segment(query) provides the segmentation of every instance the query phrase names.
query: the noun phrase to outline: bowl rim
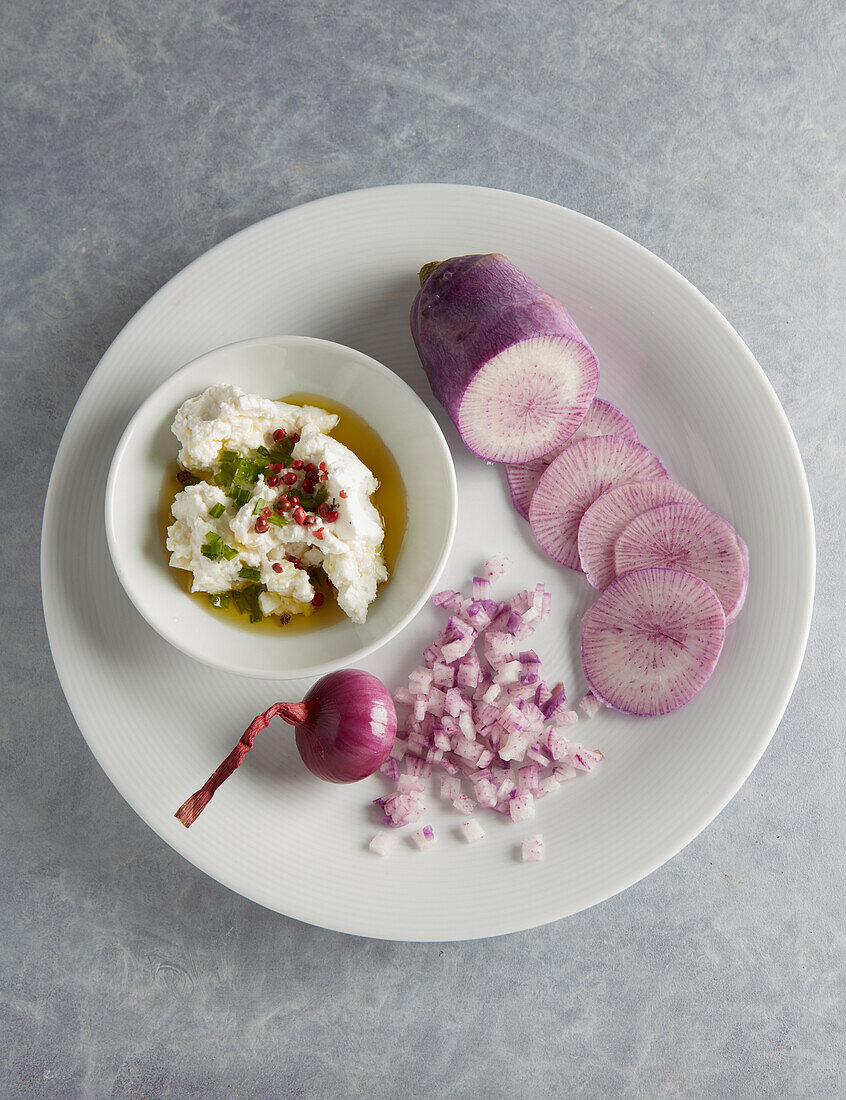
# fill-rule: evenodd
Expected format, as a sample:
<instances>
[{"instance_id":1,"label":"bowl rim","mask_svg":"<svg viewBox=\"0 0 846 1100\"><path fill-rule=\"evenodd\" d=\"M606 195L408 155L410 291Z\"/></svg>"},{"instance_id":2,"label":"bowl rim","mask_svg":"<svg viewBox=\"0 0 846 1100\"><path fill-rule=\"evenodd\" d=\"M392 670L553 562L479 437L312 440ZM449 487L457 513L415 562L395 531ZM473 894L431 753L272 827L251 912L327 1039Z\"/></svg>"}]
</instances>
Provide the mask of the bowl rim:
<instances>
[{"instance_id":1,"label":"bowl rim","mask_svg":"<svg viewBox=\"0 0 846 1100\"><path fill-rule=\"evenodd\" d=\"M410 386L387 366L365 353L341 343L311 336L278 334L233 341L207 350L181 366L156 386L135 411L123 432L111 457L104 496L104 512L106 539L112 564L123 590L139 614L158 635L188 657L217 670L255 679L282 680L311 678L348 667L378 650L403 630L420 611L430 596L446 564L454 542L458 515L458 487L453 458L444 434L431 411ZM415 600L389 630L345 655L310 666L276 670L264 669L217 660L173 631L152 613L143 597L143 586L134 583L132 575L123 565L120 538L116 530L114 511L121 462L140 421L163 389L204 361L222 353L269 345L324 348L353 357L383 380L410 396L432 431L434 442L445 459L448 498L442 502L449 507L448 526L436 562Z\"/></svg>"}]
</instances>

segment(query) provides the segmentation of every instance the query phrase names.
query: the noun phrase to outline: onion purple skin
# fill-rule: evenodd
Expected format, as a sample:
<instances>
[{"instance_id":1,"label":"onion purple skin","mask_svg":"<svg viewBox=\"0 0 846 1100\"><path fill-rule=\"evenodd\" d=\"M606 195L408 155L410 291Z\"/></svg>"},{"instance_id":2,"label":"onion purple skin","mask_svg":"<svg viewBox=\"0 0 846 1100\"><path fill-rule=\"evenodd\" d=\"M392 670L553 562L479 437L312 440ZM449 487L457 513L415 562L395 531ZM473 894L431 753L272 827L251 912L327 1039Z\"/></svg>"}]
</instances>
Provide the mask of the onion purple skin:
<instances>
[{"instance_id":1,"label":"onion purple skin","mask_svg":"<svg viewBox=\"0 0 846 1100\"><path fill-rule=\"evenodd\" d=\"M391 695L379 679L366 671L348 669L328 674L313 685L302 702L306 710L305 722L296 726L296 745L305 765L317 778L336 783L349 783L359 781L374 773L389 756L397 731L397 718Z\"/></svg>"},{"instance_id":2,"label":"onion purple skin","mask_svg":"<svg viewBox=\"0 0 846 1100\"><path fill-rule=\"evenodd\" d=\"M426 265L421 272L423 282L411 308L411 333L433 392L461 432L459 410L464 392L478 370L491 359L519 342L540 336L562 336L582 345L595 364L594 393L599 372L598 360L566 308L500 253L454 257L435 265ZM562 428L561 437L551 441L546 449L565 444L574 429ZM480 458L491 460L468 443L468 448Z\"/></svg>"}]
</instances>

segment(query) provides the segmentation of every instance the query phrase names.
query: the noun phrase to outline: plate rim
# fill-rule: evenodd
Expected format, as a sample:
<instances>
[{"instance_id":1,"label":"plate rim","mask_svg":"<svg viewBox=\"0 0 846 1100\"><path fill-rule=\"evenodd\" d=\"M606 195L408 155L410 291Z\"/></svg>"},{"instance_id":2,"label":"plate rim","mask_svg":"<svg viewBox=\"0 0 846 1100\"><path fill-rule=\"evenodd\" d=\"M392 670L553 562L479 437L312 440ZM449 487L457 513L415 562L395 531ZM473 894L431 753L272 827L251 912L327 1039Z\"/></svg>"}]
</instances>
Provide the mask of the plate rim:
<instances>
[{"instance_id":1,"label":"plate rim","mask_svg":"<svg viewBox=\"0 0 846 1100\"><path fill-rule=\"evenodd\" d=\"M263 907L307 924L370 939L405 942L454 942L490 938L535 928L577 914L630 888L676 856L718 816L746 781L775 734L794 691L807 648L813 611L816 577L816 543L813 510L807 476L793 430L769 378L739 333L708 297L672 265L634 239L595 218L552 201L514 191L469 184L435 183L402 183L353 189L324 196L280 210L238 230L197 256L159 287L120 329L99 360L76 399L57 448L47 492L41 529L40 566L42 609L53 664L68 707L92 755L128 805L162 841L212 879ZM511 202L549 211L556 217L562 214L591 226L592 231L618 240L618 244L639 253L644 262L654 265L687 289L723 331L763 385L770 412L777 419L790 447L790 465L797 478L803 523L803 535L810 568L801 576L802 590L797 593L797 609L801 604L801 618L786 677L772 709L773 719L749 747L748 765L732 774L718 797L660 854L639 864L630 874L621 878L612 890L597 887L576 906L530 921L518 920L492 931L433 937L372 932L348 920L342 929L294 911L283 911L256 891L247 894L216 871L208 870L201 852L190 856L164 836L134 804L102 764L84 732L66 688L51 629L51 614L45 592L46 541L55 511L56 469L70 447L69 434L87 391L112 356L130 336L152 305L197 266L237 240L259 233L270 221L282 221L316 208L394 193L434 192L451 193L456 195L503 196Z\"/></svg>"}]
</instances>

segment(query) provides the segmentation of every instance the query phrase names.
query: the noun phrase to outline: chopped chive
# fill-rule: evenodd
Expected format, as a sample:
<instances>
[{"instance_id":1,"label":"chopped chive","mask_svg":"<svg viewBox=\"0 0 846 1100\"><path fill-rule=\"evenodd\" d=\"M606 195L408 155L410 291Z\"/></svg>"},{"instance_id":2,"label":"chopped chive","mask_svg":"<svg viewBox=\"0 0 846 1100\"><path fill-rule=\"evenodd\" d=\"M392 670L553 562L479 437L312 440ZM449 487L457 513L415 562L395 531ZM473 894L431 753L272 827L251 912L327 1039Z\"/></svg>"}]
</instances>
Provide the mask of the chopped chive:
<instances>
[{"instance_id":1,"label":"chopped chive","mask_svg":"<svg viewBox=\"0 0 846 1100\"><path fill-rule=\"evenodd\" d=\"M246 580L255 581L261 581L261 572L259 568L244 565L239 571L239 577Z\"/></svg>"},{"instance_id":2,"label":"chopped chive","mask_svg":"<svg viewBox=\"0 0 846 1100\"><path fill-rule=\"evenodd\" d=\"M283 527L287 526L289 522L287 518L276 513L272 513L267 519L267 522L278 527Z\"/></svg>"},{"instance_id":3,"label":"chopped chive","mask_svg":"<svg viewBox=\"0 0 846 1100\"><path fill-rule=\"evenodd\" d=\"M261 498L257 498L253 511L252 515L259 515L263 509L268 504Z\"/></svg>"},{"instance_id":4,"label":"chopped chive","mask_svg":"<svg viewBox=\"0 0 846 1100\"><path fill-rule=\"evenodd\" d=\"M227 560L231 560L237 556L238 552L236 549L223 543L222 548L222 553L223 557Z\"/></svg>"},{"instance_id":5,"label":"chopped chive","mask_svg":"<svg viewBox=\"0 0 846 1100\"><path fill-rule=\"evenodd\" d=\"M270 453L268 449L262 445L257 447L257 453L262 456L265 457L269 456Z\"/></svg>"},{"instance_id":6,"label":"chopped chive","mask_svg":"<svg viewBox=\"0 0 846 1100\"><path fill-rule=\"evenodd\" d=\"M227 608L229 604L229 592L223 592L219 593L208 593L208 599L212 607L223 609Z\"/></svg>"},{"instance_id":7,"label":"chopped chive","mask_svg":"<svg viewBox=\"0 0 846 1100\"><path fill-rule=\"evenodd\" d=\"M224 514L225 510L225 506L220 502L218 502L209 509L209 514L214 518L220 518Z\"/></svg>"}]
</instances>

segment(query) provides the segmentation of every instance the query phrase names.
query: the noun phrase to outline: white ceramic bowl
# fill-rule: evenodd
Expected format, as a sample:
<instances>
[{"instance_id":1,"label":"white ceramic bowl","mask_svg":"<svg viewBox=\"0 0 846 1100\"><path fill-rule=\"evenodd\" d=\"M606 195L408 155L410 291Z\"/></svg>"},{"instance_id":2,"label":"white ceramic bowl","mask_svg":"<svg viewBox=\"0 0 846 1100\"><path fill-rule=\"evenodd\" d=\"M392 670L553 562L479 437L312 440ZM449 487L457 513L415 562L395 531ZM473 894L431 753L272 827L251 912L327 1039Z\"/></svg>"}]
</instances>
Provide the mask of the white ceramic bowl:
<instances>
[{"instance_id":1,"label":"white ceramic bowl","mask_svg":"<svg viewBox=\"0 0 846 1100\"><path fill-rule=\"evenodd\" d=\"M215 349L176 372L152 393L132 418L115 451L106 488L105 517L109 549L119 580L136 608L161 636L192 658L222 670L253 677L287 679L315 676L354 664L396 635L421 608L436 584L452 545L457 515L457 485L451 456L442 432L422 401L397 375L367 355L329 341L299 336L280 336L239 342ZM167 563L156 512L168 466L175 461L178 445L170 430L175 411L184 400L219 382L228 382L246 391L272 397L295 392L322 394L354 410L376 431L397 462L407 495L408 522L404 541L390 581L380 589L363 626L343 621L310 633L253 631L227 616L218 615L185 592Z\"/></svg>"}]
</instances>

